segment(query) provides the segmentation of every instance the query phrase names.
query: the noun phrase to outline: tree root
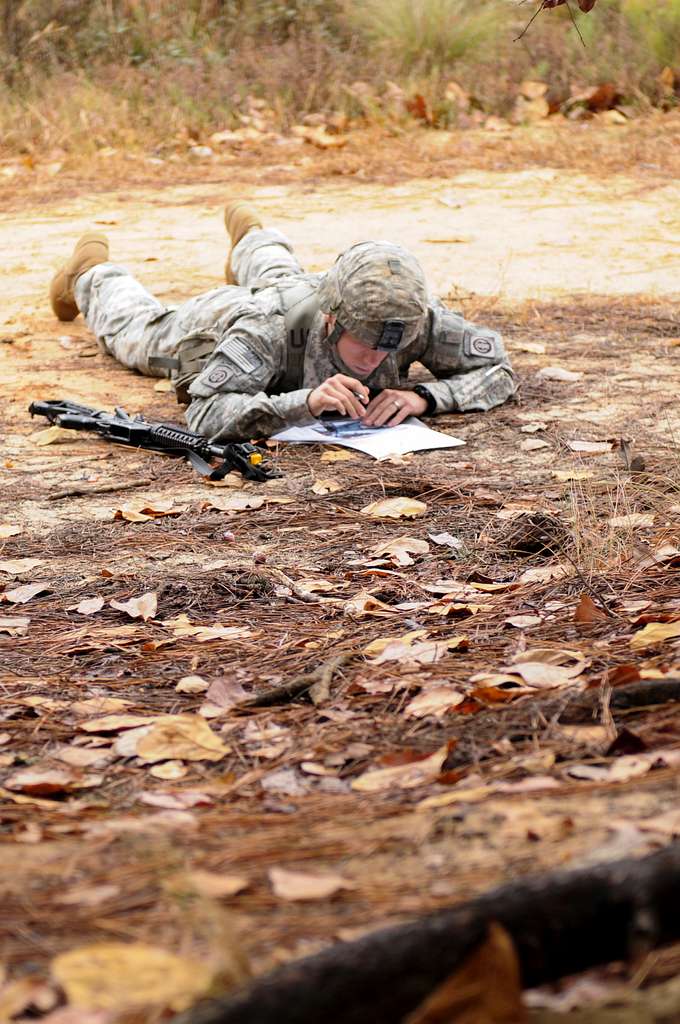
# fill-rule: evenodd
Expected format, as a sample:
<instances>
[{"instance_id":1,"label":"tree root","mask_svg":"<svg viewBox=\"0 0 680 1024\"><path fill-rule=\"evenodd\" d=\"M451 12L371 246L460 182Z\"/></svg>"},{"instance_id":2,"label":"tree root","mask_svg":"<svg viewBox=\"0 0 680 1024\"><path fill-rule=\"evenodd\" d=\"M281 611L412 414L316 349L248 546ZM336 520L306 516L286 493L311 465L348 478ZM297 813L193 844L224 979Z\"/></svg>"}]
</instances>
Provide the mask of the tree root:
<instances>
[{"instance_id":1,"label":"tree root","mask_svg":"<svg viewBox=\"0 0 680 1024\"><path fill-rule=\"evenodd\" d=\"M521 964L523 986L533 987L613 961L624 960L680 938L680 843L674 843L665 849L639 860L628 859L571 872L552 873L509 884L471 901L403 925L382 929L353 942L335 945L313 956L280 967L235 996L196 1007L175 1020L175 1024L361 1024L398 1024L441 984L485 938L490 922L499 922L512 936Z\"/></svg>"}]
</instances>

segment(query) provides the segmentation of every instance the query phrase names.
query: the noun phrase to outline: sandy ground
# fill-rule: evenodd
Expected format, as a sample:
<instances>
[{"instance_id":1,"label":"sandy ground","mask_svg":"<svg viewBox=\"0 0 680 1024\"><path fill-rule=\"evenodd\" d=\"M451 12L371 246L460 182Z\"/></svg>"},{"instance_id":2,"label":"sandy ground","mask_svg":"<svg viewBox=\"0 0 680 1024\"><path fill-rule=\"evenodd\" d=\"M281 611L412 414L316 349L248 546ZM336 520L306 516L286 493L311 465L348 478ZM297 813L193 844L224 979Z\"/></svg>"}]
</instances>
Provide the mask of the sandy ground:
<instances>
[{"instance_id":1,"label":"sandy ground","mask_svg":"<svg viewBox=\"0 0 680 1024\"><path fill-rule=\"evenodd\" d=\"M335 183L243 187L269 222L286 230L307 268L322 269L346 246L364 237L396 238L420 256L435 291L504 331L522 382L522 401L490 414L440 422L467 441L467 448L392 465L361 460L328 466L314 447L278 452L285 476L257 492L291 501L235 515L205 508L213 490L182 466L157 456L109 449L85 436L40 448L25 410L31 399L68 397L106 408L118 403L156 418L179 419L173 398L97 353L82 323L58 324L44 299L50 273L81 232L93 226L109 233L113 253L162 299L173 303L219 282L226 251L220 213L226 190L215 184L94 194L0 216L0 241L5 255L0 361L4 450L0 523L24 530L0 543L0 560L36 557L35 569L2 578L6 588L44 579L50 591L2 612L31 617L27 635L0 637L3 726L0 785L25 764L41 770L80 735L78 699L123 699L138 714L197 712L203 699L174 691L180 677L226 678L258 692L314 668L328 653L362 650L370 640L422 627L438 640L465 633L470 645L431 665L392 663L376 672L362 660L343 671L339 688L321 707L299 704L242 716L226 713L212 723L233 749L221 764L192 763L180 784L157 781L134 759L115 760L97 787L17 802L16 790L0 790L7 921L14 922L5 950L12 974L43 977L53 956L90 940L137 938L189 951L207 941L166 879L192 868L246 876L247 890L219 904L256 970L375 925L463 899L499 881L545 868L585 864L663 845L670 836L637 827L676 805L677 777L673 765L611 779L610 724L596 720L597 738L562 733L533 701L561 694L530 694L508 706L472 697L471 713L416 719L403 709L420 688L454 684L470 695L474 673L500 666L524 647L578 650L588 662L582 681L596 687L618 666L631 664L643 677L672 672L679 659L672 641L631 654L636 600L652 616L678 612L672 562L645 558L678 539L677 397L680 186L623 175L601 179L541 167L511 173L483 171L383 185ZM451 739L459 743L448 774L413 789L367 793L351 789L352 780L398 753L430 753ZM360 562L372 544L403 533L424 539L437 528L463 538L468 551L459 559L435 546L411 569L373 569ZM271 891L272 866L340 872L356 886L331 901L288 902ZM423 586L442 578L519 584L483 595L481 610L434 616L423 603ZM182 611L196 621L254 628L255 636L241 643L154 645ZM78 617L72 606L95 593L120 600L153 590L159 594L159 615L145 624L107 607L95 618ZM671 707L626 721L648 751L680 742L680 721ZM415 522L362 519L360 508L386 493L421 497L429 511ZM513 552L506 529L525 513L558 531L548 547ZM137 524L112 519L124 501L171 497L186 512ZM267 572L332 582L329 604L304 604ZM344 602L367 587L391 607L385 619L348 615ZM584 592L601 595L613 618L578 626L573 610ZM564 563L568 551L566 577L518 583L526 569ZM426 798L452 792L451 785L483 790L475 797L427 809ZM121 493L55 499L59 490L113 483ZM556 365L582 375L572 383L538 376L539 369ZM597 457L569 449L573 438L609 444ZM647 524L615 531L613 516L648 513ZM318 497L311 484L330 475L342 483L339 493ZM176 792L203 793L206 806L181 805ZM599 765L605 774L568 774L574 762ZM643 477L628 471L630 451L644 455ZM504 795L483 787L502 780L516 785ZM516 627L507 618L534 614L539 621Z\"/></svg>"}]
</instances>

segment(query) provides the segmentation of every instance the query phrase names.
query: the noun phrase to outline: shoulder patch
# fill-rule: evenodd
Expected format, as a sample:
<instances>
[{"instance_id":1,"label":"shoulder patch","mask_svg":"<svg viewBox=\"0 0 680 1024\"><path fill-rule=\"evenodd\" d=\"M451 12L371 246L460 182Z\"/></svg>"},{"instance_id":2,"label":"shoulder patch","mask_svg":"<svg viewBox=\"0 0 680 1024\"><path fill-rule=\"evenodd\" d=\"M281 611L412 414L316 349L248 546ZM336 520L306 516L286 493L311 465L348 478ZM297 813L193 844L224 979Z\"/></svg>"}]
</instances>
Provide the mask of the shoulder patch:
<instances>
[{"instance_id":1,"label":"shoulder patch","mask_svg":"<svg viewBox=\"0 0 680 1024\"><path fill-rule=\"evenodd\" d=\"M249 373L254 372L262 366L262 360L258 354L238 338L232 338L220 347L220 353L228 360L244 373ZM216 368L212 373L219 372ZM211 377L209 377L210 382L214 383Z\"/></svg>"},{"instance_id":2,"label":"shoulder patch","mask_svg":"<svg viewBox=\"0 0 680 1024\"><path fill-rule=\"evenodd\" d=\"M473 357L485 359L491 359L495 358L496 352L496 343L494 335L482 333L476 333L466 329L464 337L463 348L465 354L469 357Z\"/></svg>"}]
</instances>

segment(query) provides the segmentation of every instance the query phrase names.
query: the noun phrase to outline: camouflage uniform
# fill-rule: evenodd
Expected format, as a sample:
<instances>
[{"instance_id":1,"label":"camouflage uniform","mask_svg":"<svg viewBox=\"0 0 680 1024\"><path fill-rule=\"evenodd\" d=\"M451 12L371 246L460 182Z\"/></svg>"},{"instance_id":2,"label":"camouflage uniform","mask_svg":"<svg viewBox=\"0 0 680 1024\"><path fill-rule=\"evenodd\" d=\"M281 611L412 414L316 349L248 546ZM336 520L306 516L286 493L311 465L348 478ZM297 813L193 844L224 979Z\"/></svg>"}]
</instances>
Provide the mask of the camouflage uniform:
<instances>
[{"instance_id":1,"label":"camouflage uniform","mask_svg":"<svg viewBox=\"0 0 680 1024\"><path fill-rule=\"evenodd\" d=\"M162 305L122 268L111 263L100 264L78 277L74 290L78 306L103 349L124 365L149 375L168 376L167 363L175 359L191 368L186 418L191 429L219 441L270 435L285 427L313 421L306 402L311 390L338 372L357 377L341 360L316 297L329 275L303 273L287 239L275 229L249 230L232 251L232 268L239 286L221 286L171 309ZM407 388L408 369L415 360L423 364L438 379L425 383L436 402L436 412L486 411L505 401L516 391L513 375L499 333L470 323L430 298L416 327L364 382L369 388ZM371 242L362 246L370 255Z\"/></svg>"}]
</instances>

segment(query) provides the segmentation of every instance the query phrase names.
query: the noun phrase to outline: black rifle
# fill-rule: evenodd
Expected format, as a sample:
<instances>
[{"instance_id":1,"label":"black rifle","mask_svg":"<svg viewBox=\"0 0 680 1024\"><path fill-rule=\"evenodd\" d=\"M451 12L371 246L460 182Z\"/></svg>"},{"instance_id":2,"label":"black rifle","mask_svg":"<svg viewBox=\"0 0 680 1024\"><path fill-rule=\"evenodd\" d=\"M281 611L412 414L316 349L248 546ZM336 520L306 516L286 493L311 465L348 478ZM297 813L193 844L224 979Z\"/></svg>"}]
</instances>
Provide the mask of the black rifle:
<instances>
[{"instance_id":1,"label":"black rifle","mask_svg":"<svg viewBox=\"0 0 680 1024\"><path fill-rule=\"evenodd\" d=\"M94 432L106 440L130 447L155 451L178 457L185 457L196 471L211 480L220 480L232 470L237 470L247 479L262 482L280 474L262 465L263 455L255 446L247 442L222 444L212 443L204 437L172 424L147 422L141 415L132 417L119 407L112 414L95 410L68 400L48 400L31 403L28 410L31 415L45 416L50 422L62 428ZM209 465L210 459L218 459L222 462L216 466Z\"/></svg>"}]
</instances>

